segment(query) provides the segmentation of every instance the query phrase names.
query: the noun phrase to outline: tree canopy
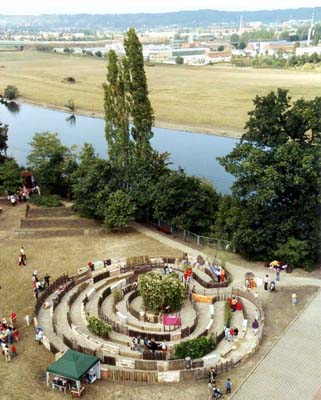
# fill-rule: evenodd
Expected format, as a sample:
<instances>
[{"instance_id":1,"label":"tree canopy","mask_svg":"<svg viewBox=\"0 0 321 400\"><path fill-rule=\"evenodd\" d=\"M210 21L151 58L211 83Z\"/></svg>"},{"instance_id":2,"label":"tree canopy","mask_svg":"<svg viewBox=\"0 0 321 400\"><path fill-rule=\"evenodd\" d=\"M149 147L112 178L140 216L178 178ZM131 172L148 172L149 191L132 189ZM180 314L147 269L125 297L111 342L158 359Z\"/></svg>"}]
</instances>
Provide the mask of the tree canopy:
<instances>
[{"instance_id":1,"label":"tree canopy","mask_svg":"<svg viewBox=\"0 0 321 400\"><path fill-rule=\"evenodd\" d=\"M37 178L37 182L45 189L52 194L66 195L71 193L71 180L72 174L75 170L77 168L76 157L72 150L62 144L58 137L57 133L44 132L35 134L31 143L32 150L28 156L28 165L33 171Z\"/></svg>"},{"instance_id":2,"label":"tree canopy","mask_svg":"<svg viewBox=\"0 0 321 400\"><path fill-rule=\"evenodd\" d=\"M319 97L309 101L302 99L292 102L286 90L280 89L276 92L272 92L265 96L257 96L254 101L254 110L249 113L249 119L246 125L246 131L241 141L231 153L225 157L220 158L221 163L236 179L232 187L231 211L225 229L233 239L236 249L246 256L254 259L273 257L276 250L293 238L307 243L309 250L305 261L311 264L317 260L319 252L320 234L320 189L321 185L320 138L321 129L320 122L321 101Z\"/></svg>"},{"instance_id":3,"label":"tree canopy","mask_svg":"<svg viewBox=\"0 0 321 400\"><path fill-rule=\"evenodd\" d=\"M144 304L147 309L153 312L160 312L164 306L169 306L170 312L179 310L183 302L185 289L178 276L174 273L165 276L157 272L152 271L139 276L139 292L143 299Z\"/></svg>"}]
</instances>

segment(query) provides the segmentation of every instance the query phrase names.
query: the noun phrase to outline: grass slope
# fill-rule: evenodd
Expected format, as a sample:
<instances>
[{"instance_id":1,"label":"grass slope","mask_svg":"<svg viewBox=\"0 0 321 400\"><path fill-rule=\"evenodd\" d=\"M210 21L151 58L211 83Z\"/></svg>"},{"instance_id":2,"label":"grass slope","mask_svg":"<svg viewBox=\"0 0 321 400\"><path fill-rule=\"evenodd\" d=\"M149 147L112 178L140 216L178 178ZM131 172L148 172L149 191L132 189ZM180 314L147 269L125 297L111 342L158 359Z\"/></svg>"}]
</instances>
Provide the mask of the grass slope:
<instances>
[{"instance_id":1,"label":"grass slope","mask_svg":"<svg viewBox=\"0 0 321 400\"><path fill-rule=\"evenodd\" d=\"M155 110L156 122L160 126L222 134L226 132L230 136L239 136L247 117L247 113L252 107L252 100L257 94L262 95L277 87L289 88L294 99L301 97L311 98L321 93L321 73L289 70L253 69L217 66L211 67L197 67L162 65L146 66L151 100ZM62 108L69 98L74 100L79 111L87 112L92 115L101 115L103 111L103 92L101 84L105 81L106 69L106 60L95 58L66 55L41 53L31 50L20 52L0 52L0 93L7 84L17 85L24 99L41 104ZM64 78L72 76L78 81L74 84L65 83Z\"/></svg>"}]
</instances>

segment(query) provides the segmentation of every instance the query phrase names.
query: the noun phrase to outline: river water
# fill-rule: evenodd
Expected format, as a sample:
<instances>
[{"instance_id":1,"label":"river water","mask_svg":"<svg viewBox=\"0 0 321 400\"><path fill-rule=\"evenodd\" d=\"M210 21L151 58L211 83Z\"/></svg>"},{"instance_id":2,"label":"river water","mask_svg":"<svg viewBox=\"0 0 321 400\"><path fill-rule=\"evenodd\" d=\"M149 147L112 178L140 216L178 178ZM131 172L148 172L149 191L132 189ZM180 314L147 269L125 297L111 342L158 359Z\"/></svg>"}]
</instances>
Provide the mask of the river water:
<instances>
[{"instance_id":1,"label":"river water","mask_svg":"<svg viewBox=\"0 0 321 400\"><path fill-rule=\"evenodd\" d=\"M21 165L25 165L27 157L30 151L30 143L35 133L44 131L57 132L62 143L68 146L75 145L81 148L85 142L92 144L99 155L103 158L107 158L107 145L104 134L104 123L102 119L83 116L77 116L74 124L66 121L70 114L61 111L57 111L28 104L20 104L18 108L11 110L0 104L0 122L9 125L8 154L16 159ZM216 157L226 155L231 151L238 141L234 139L204 134L178 131L168 129L154 128L154 136L151 142L156 151L170 153L171 168L183 168L187 174L206 178L211 181L218 191L222 193L229 193L233 178L217 162Z\"/></svg>"}]
</instances>

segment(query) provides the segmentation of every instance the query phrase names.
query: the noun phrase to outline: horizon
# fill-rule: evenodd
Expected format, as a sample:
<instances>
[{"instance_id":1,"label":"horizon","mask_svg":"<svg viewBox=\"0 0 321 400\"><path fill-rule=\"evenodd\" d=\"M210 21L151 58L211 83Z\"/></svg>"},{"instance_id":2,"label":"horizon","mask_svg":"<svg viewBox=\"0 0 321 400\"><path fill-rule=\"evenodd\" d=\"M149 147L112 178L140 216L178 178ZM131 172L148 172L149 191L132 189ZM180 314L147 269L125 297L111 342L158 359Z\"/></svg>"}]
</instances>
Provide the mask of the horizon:
<instances>
[{"instance_id":1,"label":"horizon","mask_svg":"<svg viewBox=\"0 0 321 400\"><path fill-rule=\"evenodd\" d=\"M75 15L79 14L100 15L145 14L159 14L175 12L182 12L207 10L224 12L247 12L274 11L290 9L294 10L302 8L316 8L321 7L321 0L283 0L281 6L279 1L275 0L264 0L254 6L248 5L243 4L239 8L240 0L226 0L222 8L216 1L210 0L177 0L173 3L168 1L159 2L157 1L152 3L148 0L138 0L134 2L130 0L119 0L116 5L101 6L101 0L93 0L89 2L86 0L79 0L72 7L72 1L64 0L47 1L41 0L29 0L27 7L24 0L13 0L8 4L2 6L0 15L7 16L13 16L26 15L30 16L53 15Z\"/></svg>"}]
</instances>

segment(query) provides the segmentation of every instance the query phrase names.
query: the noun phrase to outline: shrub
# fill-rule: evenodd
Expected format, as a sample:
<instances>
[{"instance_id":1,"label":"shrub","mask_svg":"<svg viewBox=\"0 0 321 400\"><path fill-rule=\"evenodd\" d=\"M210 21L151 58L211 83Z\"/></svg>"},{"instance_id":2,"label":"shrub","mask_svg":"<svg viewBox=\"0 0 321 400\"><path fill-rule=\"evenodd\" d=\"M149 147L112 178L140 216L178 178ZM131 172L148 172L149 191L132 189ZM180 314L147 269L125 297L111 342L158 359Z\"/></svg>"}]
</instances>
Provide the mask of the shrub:
<instances>
[{"instance_id":1,"label":"shrub","mask_svg":"<svg viewBox=\"0 0 321 400\"><path fill-rule=\"evenodd\" d=\"M51 46L45 45L38 45L37 47L36 45L36 50L42 52L51 52L55 49Z\"/></svg>"},{"instance_id":2,"label":"shrub","mask_svg":"<svg viewBox=\"0 0 321 400\"><path fill-rule=\"evenodd\" d=\"M278 249L274 253L275 257L280 259L284 262L287 262L291 268L300 268L304 267L305 269L310 270L311 266L311 260L309 260L309 245L307 241L300 240L293 237L290 237L286 243L278 245Z\"/></svg>"},{"instance_id":3,"label":"shrub","mask_svg":"<svg viewBox=\"0 0 321 400\"><path fill-rule=\"evenodd\" d=\"M224 310L224 326L229 327L230 327L232 315L232 313L228 302L226 300Z\"/></svg>"},{"instance_id":4,"label":"shrub","mask_svg":"<svg viewBox=\"0 0 321 400\"><path fill-rule=\"evenodd\" d=\"M61 206L60 199L60 197L56 195L43 195L37 196L39 195L35 195L30 198L30 200L31 202L36 205L41 207L48 208L53 207L57 207Z\"/></svg>"},{"instance_id":5,"label":"shrub","mask_svg":"<svg viewBox=\"0 0 321 400\"><path fill-rule=\"evenodd\" d=\"M98 336L99 336L106 339L109 337L109 333L112 331L111 326L99 319L94 316L90 316L89 313L87 316L88 326L91 332L92 332Z\"/></svg>"},{"instance_id":6,"label":"shrub","mask_svg":"<svg viewBox=\"0 0 321 400\"><path fill-rule=\"evenodd\" d=\"M74 77L70 76L67 77L63 80L68 83L76 83L76 79Z\"/></svg>"},{"instance_id":7,"label":"shrub","mask_svg":"<svg viewBox=\"0 0 321 400\"><path fill-rule=\"evenodd\" d=\"M95 54L95 56L100 57L104 56L103 55L101 51L96 51Z\"/></svg>"},{"instance_id":8,"label":"shrub","mask_svg":"<svg viewBox=\"0 0 321 400\"><path fill-rule=\"evenodd\" d=\"M146 308L153 312L161 312L163 305L170 307L170 311L177 311L181 306L183 302L185 290L183 285L175 273L165 276L159 273L151 271L139 277L139 290Z\"/></svg>"},{"instance_id":9,"label":"shrub","mask_svg":"<svg viewBox=\"0 0 321 400\"><path fill-rule=\"evenodd\" d=\"M74 53L74 49L73 48L65 47L63 50L63 52L67 54L71 54Z\"/></svg>"},{"instance_id":10,"label":"shrub","mask_svg":"<svg viewBox=\"0 0 321 400\"><path fill-rule=\"evenodd\" d=\"M114 304L115 304L122 300L124 296L123 291L120 289L118 288L113 291L113 296Z\"/></svg>"},{"instance_id":11,"label":"shrub","mask_svg":"<svg viewBox=\"0 0 321 400\"><path fill-rule=\"evenodd\" d=\"M209 338L205 337L201 337L194 339L182 342L174 346L174 351L175 357L180 359L188 357L195 359L200 358L209 353L215 349L215 343L213 339L213 334Z\"/></svg>"},{"instance_id":12,"label":"shrub","mask_svg":"<svg viewBox=\"0 0 321 400\"><path fill-rule=\"evenodd\" d=\"M4 93L4 97L9 100L13 100L17 98L19 96L19 92L17 88L18 87L16 87L12 85L9 85L5 88Z\"/></svg>"}]
</instances>

